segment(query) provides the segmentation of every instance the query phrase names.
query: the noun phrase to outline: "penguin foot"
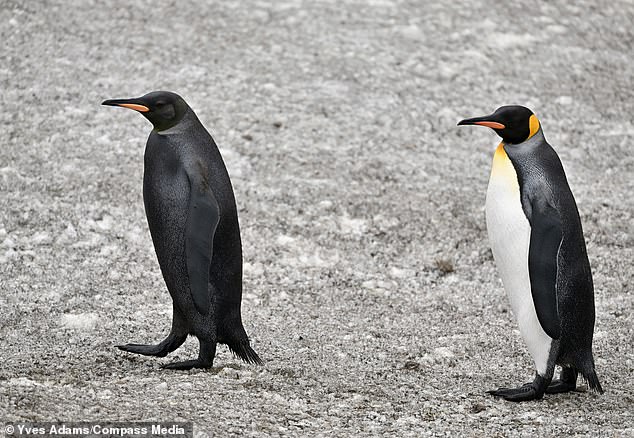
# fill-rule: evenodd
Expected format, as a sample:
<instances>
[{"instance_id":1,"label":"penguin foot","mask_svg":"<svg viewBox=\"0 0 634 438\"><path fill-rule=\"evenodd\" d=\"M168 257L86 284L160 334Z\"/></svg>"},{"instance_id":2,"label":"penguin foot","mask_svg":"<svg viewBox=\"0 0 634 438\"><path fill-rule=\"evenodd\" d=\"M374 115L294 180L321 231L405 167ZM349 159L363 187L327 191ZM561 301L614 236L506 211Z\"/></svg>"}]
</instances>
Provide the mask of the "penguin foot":
<instances>
[{"instance_id":1,"label":"penguin foot","mask_svg":"<svg viewBox=\"0 0 634 438\"><path fill-rule=\"evenodd\" d=\"M569 392L576 390L576 382L574 383L567 382L557 379L559 380L555 380L547 387L545 392L548 394L555 394Z\"/></svg>"},{"instance_id":2,"label":"penguin foot","mask_svg":"<svg viewBox=\"0 0 634 438\"><path fill-rule=\"evenodd\" d=\"M158 344L154 345L138 344L117 345L116 347L123 351L149 356L164 357L176 349L186 341L187 333L182 333L173 329L167 338Z\"/></svg>"},{"instance_id":3,"label":"penguin foot","mask_svg":"<svg viewBox=\"0 0 634 438\"><path fill-rule=\"evenodd\" d=\"M138 354L149 356L165 357L169 351L161 344L154 345L138 344L127 344L125 345L116 345L116 347L123 351Z\"/></svg>"},{"instance_id":4,"label":"penguin foot","mask_svg":"<svg viewBox=\"0 0 634 438\"><path fill-rule=\"evenodd\" d=\"M200 350L198 359L169 363L161 366L163 369L180 370L189 370L193 368L212 368L216 350L216 342L200 341Z\"/></svg>"},{"instance_id":5,"label":"penguin foot","mask_svg":"<svg viewBox=\"0 0 634 438\"><path fill-rule=\"evenodd\" d=\"M190 360L178 362L169 363L161 366L161 368L165 369L176 370L189 370L195 368L203 368L201 369L210 368L213 366L213 361L201 361L199 358L194 360Z\"/></svg>"},{"instance_id":6,"label":"penguin foot","mask_svg":"<svg viewBox=\"0 0 634 438\"><path fill-rule=\"evenodd\" d=\"M500 388L496 390L486 391L495 397L500 397L508 401L518 402L534 400L538 400L542 398L546 388L550 381L550 379L545 379L539 375L536 375L534 382L527 383L517 388Z\"/></svg>"},{"instance_id":7,"label":"penguin foot","mask_svg":"<svg viewBox=\"0 0 634 438\"><path fill-rule=\"evenodd\" d=\"M578 372L577 368L571 367L564 367L561 371L560 378L554 381L546 388L545 392L549 394L555 394L568 392L576 390L576 383Z\"/></svg>"},{"instance_id":8,"label":"penguin foot","mask_svg":"<svg viewBox=\"0 0 634 438\"><path fill-rule=\"evenodd\" d=\"M508 401L512 401L517 402L541 399L543 394L539 395L538 394L533 386L529 383L517 388L500 388L496 390L486 391L495 397L500 397Z\"/></svg>"}]
</instances>

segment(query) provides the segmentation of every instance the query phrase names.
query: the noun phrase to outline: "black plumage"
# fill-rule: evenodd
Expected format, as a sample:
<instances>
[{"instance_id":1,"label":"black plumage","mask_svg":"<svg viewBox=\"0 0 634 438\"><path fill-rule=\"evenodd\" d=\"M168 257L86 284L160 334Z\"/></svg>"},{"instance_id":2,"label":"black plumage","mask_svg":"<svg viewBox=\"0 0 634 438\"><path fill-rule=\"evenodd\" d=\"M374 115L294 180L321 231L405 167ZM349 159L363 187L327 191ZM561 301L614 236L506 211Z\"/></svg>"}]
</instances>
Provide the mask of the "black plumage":
<instances>
[{"instance_id":1,"label":"black plumage","mask_svg":"<svg viewBox=\"0 0 634 438\"><path fill-rule=\"evenodd\" d=\"M242 250L236 205L230 179L216 144L187 103L175 93L159 91L134 99L106 100L103 104L131 108L143 114L154 126L147 142L144 159L143 195L147 220L163 277L173 301L173 322L169 336L158 345L129 344L118 346L122 351L163 357L178 348L190 334L196 336L201 344L198 359L167 364L164 368L177 369L203 368L212 367L217 343L225 343L233 353L248 363L261 363L260 358L251 347L241 319L242 275Z\"/></svg>"},{"instance_id":2,"label":"black plumage","mask_svg":"<svg viewBox=\"0 0 634 438\"><path fill-rule=\"evenodd\" d=\"M529 269L533 296L538 318L546 333L558 342L552 357L554 364L572 368L581 373L592 389L602 392L595 370L592 349L593 332L595 320L594 286L578 209L559 157L540 132L534 141L528 141L515 145L509 145L505 149L517 173L523 210L531 226L531 235L529 257Z\"/></svg>"}]
</instances>

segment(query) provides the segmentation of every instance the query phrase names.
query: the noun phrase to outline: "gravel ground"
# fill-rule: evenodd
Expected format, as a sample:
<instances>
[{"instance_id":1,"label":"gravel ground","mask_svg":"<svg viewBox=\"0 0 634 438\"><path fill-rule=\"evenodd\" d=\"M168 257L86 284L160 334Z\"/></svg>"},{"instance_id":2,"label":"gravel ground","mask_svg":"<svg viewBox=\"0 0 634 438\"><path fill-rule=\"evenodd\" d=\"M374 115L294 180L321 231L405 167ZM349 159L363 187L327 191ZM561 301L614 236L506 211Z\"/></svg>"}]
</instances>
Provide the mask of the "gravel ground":
<instances>
[{"instance_id":1,"label":"gravel ground","mask_svg":"<svg viewBox=\"0 0 634 438\"><path fill-rule=\"evenodd\" d=\"M189 420L206 436L253 435L360 436L634 436L633 276L634 108L634 4L629 0L502 2L490 0L419 1L377 0L352 2L314 1L135 2L125 6L113 1L0 1L1 144L0 149L0 333L3 358L0 373L0 420ZM508 102L532 107L563 161L582 216L596 288L595 356L605 395L579 392L516 405L488 397L485 390L532 380L532 364L512 316L487 243L483 206L491 159L498 138L487 129L456 129L460 118L485 114ZM140 357L115 350L117 342L155 342L166 336L171 319L171 303L161 277L144 216L141 189L144 145L151 125L133 112L100 107L102 99L137 96L156 89L174 90L185 97L220 145L233 182L240 212L245 266L243 313L245 326L265 366L243 365L221 346L213 370L182 372L160 370L160 364L197 355L195 338L165 360Z\"/></svg>"}]
</instances>

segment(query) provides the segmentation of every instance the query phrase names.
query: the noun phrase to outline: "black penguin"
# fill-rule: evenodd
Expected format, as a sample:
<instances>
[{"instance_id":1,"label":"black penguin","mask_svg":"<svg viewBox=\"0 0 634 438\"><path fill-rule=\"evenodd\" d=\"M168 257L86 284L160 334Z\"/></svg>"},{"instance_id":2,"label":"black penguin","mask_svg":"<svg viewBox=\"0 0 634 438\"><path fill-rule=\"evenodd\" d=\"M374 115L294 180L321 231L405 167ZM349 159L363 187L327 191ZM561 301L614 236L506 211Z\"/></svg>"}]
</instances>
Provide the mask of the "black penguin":
<instances>
[{"instance_id":1,"label":"black penguin","mask_svg":"<svg viewBox=\"0 0 634 438\"><path fill-rule=\"evenodd\" d=\"M236 205L230 179L216 144L187 103L174 92L155 91L139 98L107 100L102 105L121 106L138 111L155 126L148 138L144 158L143 196L148 224L162 273L173 302L173 321L171 331L167 338L158 345L129 344L118 346L121 350L139 354L163 357L178 348L190 334L196 336L201 346L198 359L166 364L163 368L176 369L207 368L213 366L217 342L226 344L231 351L246 362L260 364L261 360L251 347L241 319L242 273L242 252Z\"/></svg>"},{"instance_id":2,"label":"black penguin","mask_svg":"<svg viewBox=\"0 0 634 438\"><path fill-rule=\"evenodd\" d=\"M523 337L534 360L537 371L534 381L514 389L501 388L488 393L512 401L522 401L542 398L543 394L573 391L576 387L576 380L579 372L594 391L603 392L595 370L592 348L593 331L595 319L593 282L578 210L559 158L553 148L547 143L538 120L531 110L521 106L504 106L487 116L463 120L457 125L482 125L493 129L502 139L495 153L486 200L487 227L493 254ZM555 364L562 367L560 379L552 382Z\"/></svg>"}]
</instances>

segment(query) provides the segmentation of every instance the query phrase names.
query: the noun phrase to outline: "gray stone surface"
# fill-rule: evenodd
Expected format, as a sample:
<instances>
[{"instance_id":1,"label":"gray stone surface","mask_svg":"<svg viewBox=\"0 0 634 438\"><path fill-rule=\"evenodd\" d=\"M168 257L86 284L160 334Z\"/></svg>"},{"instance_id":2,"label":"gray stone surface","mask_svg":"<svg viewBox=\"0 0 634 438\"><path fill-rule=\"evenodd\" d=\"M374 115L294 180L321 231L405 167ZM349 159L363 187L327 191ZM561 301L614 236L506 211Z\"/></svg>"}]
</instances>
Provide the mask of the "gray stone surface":
<instances>
[{"instance_id":1,"label":"gray stone surface","mask_svg":"<svg viewBox=\"0 0 634 438\"><path fill-rule=\"evenodd\" d=\"M505 2L482 0L439 2L384 0L358 1L156 2L0 0L0 201L0 420L192 420L198 432L212 435L401 436L633 436L633 306L634 120L633 3L628 0ZM605 396L581 392L518 405L492 399L483 392L501 385L516 385L532 379L532 365L511 314L488 248L483 209L490 162L498 138L487 129L456 129L456 122L464 117L485 114L508 102L530 106L542 121L546 135L561 156L580 209L596 284L595 357ZM155 89L174 90L185 97L220 145L234 183L243 235L245 271L243 315L255 348L266 362L263 368L241 364L222 346L211 371L166 372L158 365L198 354L194 338L169 358L151 359L125 354L112 347L119 342L158 342L170 328L171 304L158 268L143 212L141 190L143 147L151 126L136 113L98 106L103 99L136 96Z\"/></svg>"}]
</instances>

